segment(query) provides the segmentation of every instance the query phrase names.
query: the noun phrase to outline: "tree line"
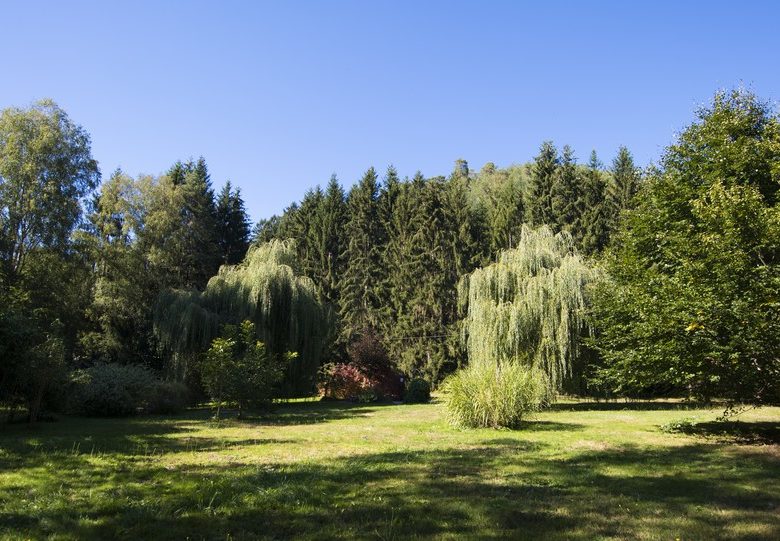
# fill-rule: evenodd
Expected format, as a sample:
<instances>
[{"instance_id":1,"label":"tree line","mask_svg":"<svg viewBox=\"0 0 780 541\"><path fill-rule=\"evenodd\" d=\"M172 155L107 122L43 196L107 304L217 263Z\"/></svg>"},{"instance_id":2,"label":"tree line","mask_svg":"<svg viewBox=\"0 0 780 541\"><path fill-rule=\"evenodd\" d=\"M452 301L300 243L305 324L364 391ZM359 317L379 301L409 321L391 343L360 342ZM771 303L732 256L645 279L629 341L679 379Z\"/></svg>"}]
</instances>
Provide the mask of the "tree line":
<instances>
[{"instance_id":1,"label":"tree line","mask_svg":"<svg viewBox=\"0 0 780 541\"><path fill-rule=\"evenodd\" d=\"M370 335L377 338L398 372L437 384L469 360L468 350L485 351L470 335L466 281L480 268L523 257L507 254L542 226L602 277L589 287L583 304L589 324L583 326L570 389L588 393L646 395L677 393L772 400L777 394L778 356L778 248L780 240L777 198L780 131L776 112L751 93L741 90L719 93L654 166L641 172L624 146L606 167L594 152L581 164L570 147L544 142L531 162L500 169L490 162L476 172L460 159L448 176L401 178L392 166L381 175L372 167L346 192L334 175L324 188L315 187L280 214L251 225L239 190L228 183L215 194L205 159L177 161L163 175L132 178L117 170L103 184L87 132L50 100L0 113L0 390L4 404L26 404L33 414L62 386L70 370L105 363L142 365L197 387L200 383L197 360L208 348L220 323L243 324L232 316L243 313L276 353L308 349L287 372L286 389L295 395L313 391L316 368L324 361L346 361L350 345ZM277 312L288 327L273 327ZM300 334L303 325L315 340Z\"/></svg>"}]
</instances>

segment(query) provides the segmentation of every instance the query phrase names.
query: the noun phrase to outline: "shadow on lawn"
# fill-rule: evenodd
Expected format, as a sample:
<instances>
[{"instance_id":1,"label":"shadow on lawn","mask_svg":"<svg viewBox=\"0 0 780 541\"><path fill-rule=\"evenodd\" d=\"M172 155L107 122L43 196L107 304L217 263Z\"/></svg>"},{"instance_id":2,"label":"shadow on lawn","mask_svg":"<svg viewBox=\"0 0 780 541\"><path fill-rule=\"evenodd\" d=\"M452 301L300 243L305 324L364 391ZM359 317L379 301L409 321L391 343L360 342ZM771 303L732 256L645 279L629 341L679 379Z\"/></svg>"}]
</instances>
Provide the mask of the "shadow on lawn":
<instances>
[{"instance_id":1,"label":"shadow on lawn","mask_svg":"<svg viewBox=\"0 0 780 541\"><path fill-rule=\"evenodd\" d=\"M545 444L500 437L473 448L425 451L385 452L298 463L189 465L172 470L156 467L139 470L118 468L98 472L67 463L58 477L46 478L40 468L30 471L38 490L59 491L64 499L72 491L86 491L95 485L95 479L108 476L111 485L92 497L71 499L69 505L39 506L34 518L7 510L0 517L0 528L19 530L32 537L69 536L81 539L286 538L396 538L435 536L477 538L565 538L569 539L658 537L663 538L779 538L780 520L773 512L780 503L776 484L778 462L768 456L751 456L738 461L717 451L717 446L699 445L648 449L631 446L577 453L563 460L542 454L550 450ZM754 530L730 531L735 524L747 525Z\"/></svg>"},{"instance_id":2,"label":"shadow on lawn","mask_svg":"<svg viewBox=\"0 0 780 541\"><path fill-rule=\"evenodd\" d=\"M64 416L57 422L42 424L0 424L0 450L8 451L0 454L0 469L18 467L35 462L41 456L53 454L59 457L66 455L89 455L149 456L167 453L215 451L243 445L270 443L290 443L295 440L267 439L262 438L234 440L219 437L187 436L188 433L200 430L203 422L208 422L214 413L208 408L195 408L174 416L152 415L118 420L114 418L87 418ZM241 420L231 417L231 411L226 412L228 416L213 427L274 426L313 424L371 415L380 404L365 405L342 402L306 402L274 406L272 411L256 412Z\"/></svg>"},{"instance_id":3,"label":"shadow on lawn","mask_svg":"<svg viewBox=\"0 0 780 541\"><path fill-rule=\"evenodd\" d=\"M630 401L617 400L605 402L561 402L552 404L549 409L553 411L620 411L624 410L643 411L684 410L718 408L721 404L713 403L708 404L686 401L659 401L655 400L637 401Z\"/></svg>"},{"instance_id":4,"label":"shadow on lawn","mask_svg":"<svg viewBox=\"0 0 780 541\"><path fill-rule=\"evenodd\" d=\"M680 428L677 432L693 435L716 438L721 440L743 444L762 445L775 445L780 444L780 422L756 421L712 421L714 422L693 423Z\"/></svg>"}]
</instances>

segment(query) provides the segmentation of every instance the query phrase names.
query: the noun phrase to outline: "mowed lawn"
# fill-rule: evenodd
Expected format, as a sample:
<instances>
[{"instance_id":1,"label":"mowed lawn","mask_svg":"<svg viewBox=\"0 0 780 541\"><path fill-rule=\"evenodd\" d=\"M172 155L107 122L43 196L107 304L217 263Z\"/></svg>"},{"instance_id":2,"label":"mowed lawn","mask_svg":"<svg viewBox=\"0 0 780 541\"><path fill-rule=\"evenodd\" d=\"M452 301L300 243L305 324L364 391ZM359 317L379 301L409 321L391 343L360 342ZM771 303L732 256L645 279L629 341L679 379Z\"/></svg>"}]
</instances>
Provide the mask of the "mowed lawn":
<instances>
[{"instance_id":1,"label":"mowed lawn","mask_svg":"<svg viewBox=\"0 0 780 541\"><path fill-rule=\"evenodd\" d=\"M780 408L762 408L742 414L738 434L717 423L706 424L693 435L663 433L658 425L685 418L713 422L722 410L686 409L675 403L562 404L537 416L522 431L459 430L446 425L442 404L388 405L305 402L278 406L275 413L244 421L210 422L208 410L194 410L182 415L113 419L64 418L35 426L7 425L0 427L0 539L294 539L515 538L556 539L780 539Z\"/></svg>"}]
</instances>

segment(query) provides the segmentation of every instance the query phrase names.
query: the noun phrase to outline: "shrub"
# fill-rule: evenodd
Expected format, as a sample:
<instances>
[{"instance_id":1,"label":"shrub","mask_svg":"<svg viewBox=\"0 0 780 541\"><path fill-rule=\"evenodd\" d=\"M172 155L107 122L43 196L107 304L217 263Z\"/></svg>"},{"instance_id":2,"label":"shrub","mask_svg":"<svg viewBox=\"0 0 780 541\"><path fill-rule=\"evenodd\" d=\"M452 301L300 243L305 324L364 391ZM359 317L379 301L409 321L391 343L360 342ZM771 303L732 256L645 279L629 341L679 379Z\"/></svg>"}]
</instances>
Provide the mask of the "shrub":
<instances>
[{"instance_id":1,"label":"shrub","mask_svg":"<svg viewBox=\"0 0 780 541\"><path fill-rule=\"evenodd\" d=\"M124 416L131 415L143 410L146 405L146 400L151 390L158 382L153 373L143 367L131 365L105 364L77 371L72 374L72 392L69 402L69 410L74 413L91 416Z\"/></svg>"},{"instance_id":2,"label":"shrub","mask_svg":"<svg viewBox=\"0 0 780 541\"><path fill-rule=\"evenodd\" d=\"M152 386L149 391L146 406L147 413L167 414L180 412L186 407L190 400L190 393L188 387L184 384L179 382L157 381Z\"/></svg>"},{"instance_id":3,"label":"shrub","mask_svg":"<svg viewBox=\"0 0 780 541\"><path fill-rule=\"evenodd\" d=\"M430 384L424 379L417 378L411 380L408 384L404 396L404 401L407 403L425 403L429 402L431 389Z\"/></svg>"},{"instance_id":4,"label":"shrub","mask_svg":"<svg viewBox=\"0 0 780 541\"><path fill-rule=\"evenodd\" d=\"M363 393L371 390L372 386L370 379L356 366L349 364L340 363L326 365L321 369L320 374L319 392L321 396L341 400L356 399Z\"/></svg>"},{"instance_id":5,"label":"shrub","mask_svg":"<svg viewBox=\"0 0 780 541\"><path fill-rule=\"evenodd\" d=\"M201 367L201 377L206 390L217 406L215 417L219 418L223 403L235 403L238 407L238 417L242 417L243 408L252 405L264 405L270 403L274 395L276 385L282 381L286 365L297 355L289 352L281 355L270 352L263 343L256 339L255 323L245 320L240 326L230 325L223 326L221 336L213 340L210 348L204 357Z\"/></svg>"},{"instance_id":6,"label":"shrub","mask_svg":"<svg viewBox=\"0 0 780 541\"><path fill-rule=\"evenodd\" d=\"M469 427L515 428L519 426L524 416L540 409L548 401L548 382L543 370L532 369L515 362L510 362L496 365L485 363L473 364L455 373L445 382L446 402L447 411L450 422L458 426Z\"/></svg>"},{"instance_id":7,"label":"shrub","mask_svg":"<svg viewBox=\"0 0 780 541\"><path fill-rule=\"evenodd\" d=\"M382 344L380 337L374 332L369 330L350 345L347 352L349 356L351 364L370 381L370 387L379 399L400 399L403 393L403 385L400 373L395 370L389 358L387 351Z\"/></svg>"}]
</instances>

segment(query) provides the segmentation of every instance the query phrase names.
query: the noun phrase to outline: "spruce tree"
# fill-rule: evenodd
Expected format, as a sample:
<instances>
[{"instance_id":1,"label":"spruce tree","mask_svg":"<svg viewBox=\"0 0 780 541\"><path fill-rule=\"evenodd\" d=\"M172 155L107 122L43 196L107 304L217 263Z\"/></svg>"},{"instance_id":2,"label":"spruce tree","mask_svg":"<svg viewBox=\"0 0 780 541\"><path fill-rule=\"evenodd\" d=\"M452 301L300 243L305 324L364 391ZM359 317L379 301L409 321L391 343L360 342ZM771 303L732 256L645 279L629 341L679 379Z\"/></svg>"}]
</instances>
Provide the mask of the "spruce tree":
<instances>
[{"instance_id":1,"label":"spruce tree","mask_svg":"<svg viewBox=\"0 0 780 541\"><path fill-rule=\"evenodd\" d=\"M625 146L621 146L613 162L611 171L612 175L611 181L608 185L606 197L607 203L607 214L611 230L616 228L621 213L625 210L631 208L633 204L633 199L638 190L640 177L639 172L634 163L632 155Z\"/></svg>"},{"instance_id":2,"label":"spruce tree","mask_svg":"<svg viewBox=\"0 0 780 541\"><path fill-rule=\"evenodd\" d=\"M380 224L378 208L378 181L375 169L371 166L360 181L350 190L347 200L348 218L345 228L345 243L343 255L345 267L340 286L340 313L342 320L342 340L349 342L368 329L377 329L379 325L378 308L379 303L378 288L378 279L381 275L380 269L381 259L381 245L377 242L380 232Z\"/></svg>"},{"instance_id":3,"label":"spruce tree","mask_svg":"<svg viewBox=\"0 0 780 541\"><path fill-rule=\"evenodd\" d=\"M552 190L557 170L559 166L559 161L557 150L551 141L546 141L541 145L539 153L534 159L533 163L529 198L527 206L528 220L536 226L547 224L552 226L556 224L555 216L552 209Z\"/></svg>"},{"instance_id":4,"label":"spruce tree","mask_svg":"<svg viewBox=\"0 0 780 541\"><path fill-rule=\"evenodd\" d=\"M583 234L581 244L583 253L589 255L600 252L606 246L609 237L606 210L606 185L601 163L598 158L595 150L592 150L587 171L584 177L582 230Z\"/></svg>"},{"instance_id":5,"label":"spruce tree","mask_svg":"<svg viewBox=\"0 0 780 541\"><path fill-rule=\"evenodd\" d=\"M581 226L582 205L583 206L581 182L573 151L567 144L563 149L559 166L554 177L554 181L551 193L551 205L557 231L568 231L578 244L582 237Z\"/></svg>"},{"instance_id":6,"label":"spruce tree","mask_svg":"<svg viewBox=\"0 0 780 541\"><path fill-rule=\"evenodd\" d=\"M216 216L218 239L222 263L233 265L243 260L249 245L249 222L244 203L240 193L240 189L232 190L231 182L227 181L216 200Z\"/></svg>"}]
</instances>

